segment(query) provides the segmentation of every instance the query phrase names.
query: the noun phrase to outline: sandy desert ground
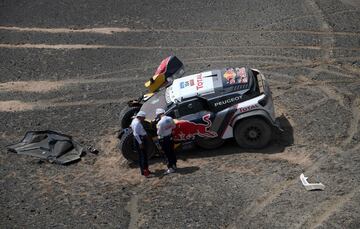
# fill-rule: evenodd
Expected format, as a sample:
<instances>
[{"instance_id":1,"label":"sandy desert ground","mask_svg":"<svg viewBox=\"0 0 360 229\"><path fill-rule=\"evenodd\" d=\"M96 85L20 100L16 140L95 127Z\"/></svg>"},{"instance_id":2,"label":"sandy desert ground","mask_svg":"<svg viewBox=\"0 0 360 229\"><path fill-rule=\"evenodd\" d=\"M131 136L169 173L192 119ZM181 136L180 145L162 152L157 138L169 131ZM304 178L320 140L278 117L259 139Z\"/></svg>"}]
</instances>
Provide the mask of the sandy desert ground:
<instances>
[{"instance_id":1,"label":"sandy desert ground","mask_svg":"<svg viewBox=\"0 0 360 229\"><path fill-rule=\"evenodd\" d=\"M138 0L98 1L1 0L0 8L0 228L360 228L360 2L353 0L261 0L142 1ZM119 128L118 114L127 100L138 97L145 89L142 84L152 75L160 61L168 55L176 55L182 60L188 73L231 66L250 66L260 70L269 78L278 117L286 131L265 149L256 151L241 149L231 140L218 150L192 150L179 153L178 173L169 176L147 179L141 178L137 167L129 166L117 148L116 132ZM68 166L40 163L38 159L7 152L6 145L20 141L27 130L56 130L72 136L85 145L97 147L99 155L88 154L79 162ZM326 186L324 191L307 192L298 178L301 172ZM166 168L160 158L151 161L151 169L160 174Z\"/></svg>"}]
</instances>

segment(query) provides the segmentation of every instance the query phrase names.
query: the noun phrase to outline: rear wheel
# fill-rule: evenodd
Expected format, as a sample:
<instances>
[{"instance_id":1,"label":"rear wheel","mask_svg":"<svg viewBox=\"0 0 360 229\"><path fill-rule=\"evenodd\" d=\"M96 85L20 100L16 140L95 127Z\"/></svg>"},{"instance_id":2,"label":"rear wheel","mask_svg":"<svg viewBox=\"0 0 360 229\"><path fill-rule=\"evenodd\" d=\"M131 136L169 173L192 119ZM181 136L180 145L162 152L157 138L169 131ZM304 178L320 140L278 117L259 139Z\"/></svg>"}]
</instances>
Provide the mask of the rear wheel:
<instances>
[{"instance_id":1,"label":"rear wheel","mask_svg":"<svg viewBox=\"0 0 360 229\"><path fill-rule=\"evenodd\" d=\"M132 130L129 130L123 134L120 140L119 147L125 159L132 162L137 162L139 159L138 153L135 149L134 142L134 138ZM153 142L149 139L148 139L147 143L145 146L148 158L149 159L154 155L155 151L155 147Z\"/></svg>"},{"instance_id":2,"label":"rear wheel","mask_svg":"<svg viewBox=\"0 0 360 229\"><path fill-rule=\"evenodd\" d=\"M234 135L235 139L239 146L244 148L255 149L264 148L270 142L272 133L271 127L263 120L259 118L247 118L237 123L234 129Z\"/></svg>"},{"instance_id":3,"label":"rear wheel","mask_svg":"<svg viewBox=\"0 0 360 229\"><path fill-rule=\"evenodd\" d=\"M119 117L120 115L121 128L123 128L124 129L129 127L132 121L132 117L135 116L140 109L140 107L133 107L125 106L121 111Z\"/></svg>"},{"instance_id":4,"label":"rear wheel","mask_svg":"<svg viewBox=\"0 0 360 229\"><path fill-rule=\"evenodd\" d=\"M218 148L223 145L224 141L225 143L224 139L218 138L220 137L212 138L203 138L199 137L195 139L196 144L200 147L206 149L214 149Z\"/></svg>"}]
</instances>

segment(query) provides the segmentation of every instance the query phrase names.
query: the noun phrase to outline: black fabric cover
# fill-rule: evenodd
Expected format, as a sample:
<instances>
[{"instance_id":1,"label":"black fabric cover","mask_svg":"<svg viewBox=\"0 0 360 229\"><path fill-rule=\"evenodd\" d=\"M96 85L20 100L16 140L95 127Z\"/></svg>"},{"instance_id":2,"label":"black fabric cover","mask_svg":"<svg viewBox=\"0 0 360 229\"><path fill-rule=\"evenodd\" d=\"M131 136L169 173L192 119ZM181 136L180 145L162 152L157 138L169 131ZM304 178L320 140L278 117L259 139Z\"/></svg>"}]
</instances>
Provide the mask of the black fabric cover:
<instances>
[{"instance_id":1,"label":"black fabric cover","mask_svg":"<svg viewBox=\"0 0 360 229\"><path fill-rule=\"evenodd\" d=\"M53 131L47 130L45 131L30 131L26 133L23 139L18 143L13 145L7 146L8 150L19 154L28 155L36 157L50 161L52 163L65 164L79 160L81 156L84 151L84 149L80 144L73 140L71 136L66 135Z\"/></svg>"}]
</instances>

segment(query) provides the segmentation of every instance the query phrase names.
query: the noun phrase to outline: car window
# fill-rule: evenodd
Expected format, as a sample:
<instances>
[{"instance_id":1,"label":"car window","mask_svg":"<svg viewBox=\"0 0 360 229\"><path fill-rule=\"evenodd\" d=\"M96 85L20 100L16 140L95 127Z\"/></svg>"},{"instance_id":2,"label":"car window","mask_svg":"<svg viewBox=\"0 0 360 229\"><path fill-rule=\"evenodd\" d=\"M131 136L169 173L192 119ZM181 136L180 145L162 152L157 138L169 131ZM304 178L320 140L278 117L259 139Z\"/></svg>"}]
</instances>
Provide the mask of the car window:
<instances>
[{"instance_id":1,"label":"car window","mask_svg":"<svg viewBox=\"0 0 360 229\"><path fill-rule=\"evenodd\" d=\"M189 101L179 104L177 108L179 117L191 114L193 114L197 113L201 111L203 111L207 108L203 105L206 105L202 102L204 101L198 100L191 100L193 101ZM175 112L176 114L176 111Z\"/></svg>"},{"instance_id":2,"label":"car window","mask_svg":"<svg viewBox=\"0 0 360 229\"><path fill-rule=\"evenodd\" d=\"M178 118L178 117L175 113L175 109L173 109L169 111L166 113L166 115L171 117L174 118Z\"/></svg>"}]
</instances>

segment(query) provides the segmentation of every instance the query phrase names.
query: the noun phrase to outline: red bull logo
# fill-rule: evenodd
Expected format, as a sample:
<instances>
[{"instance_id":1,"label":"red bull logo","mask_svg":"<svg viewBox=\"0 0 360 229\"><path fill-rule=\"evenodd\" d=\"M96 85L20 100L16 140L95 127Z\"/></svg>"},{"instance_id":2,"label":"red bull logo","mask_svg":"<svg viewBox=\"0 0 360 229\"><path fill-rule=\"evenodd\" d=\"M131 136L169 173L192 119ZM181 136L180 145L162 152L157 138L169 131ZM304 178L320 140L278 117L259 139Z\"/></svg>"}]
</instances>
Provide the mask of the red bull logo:
<instances>
[{"instance_id":1,"label":"red bull logo","mask_svg":"<svg viewBox=\"0 0 360 229\"><path fill-rule=\"evenodd\" d=\"M236 83L236 76L237 76L233 68L230 68L226 70L224 74L224 78L225 78L228 84L232 84Z\"/></svg>"},{"instance_id":2,"label":"red bull logo","mask_svg":"<svg viewBox=\"0 0 360 229\"><path fill-rule=\"evenodd\" d=\"M200 123L196 123L185 120L180 120L176 122L176 126L173 130L173 136L174 140L178 141L189 140L194 139L196 135L197 136L207 138L214 138L218 136L217 133L209 129L212 123L210 119L210 114L208 114L204 116L203 115L202 120L206 123L204 124Z\"/></svg>"}]
</instances>

